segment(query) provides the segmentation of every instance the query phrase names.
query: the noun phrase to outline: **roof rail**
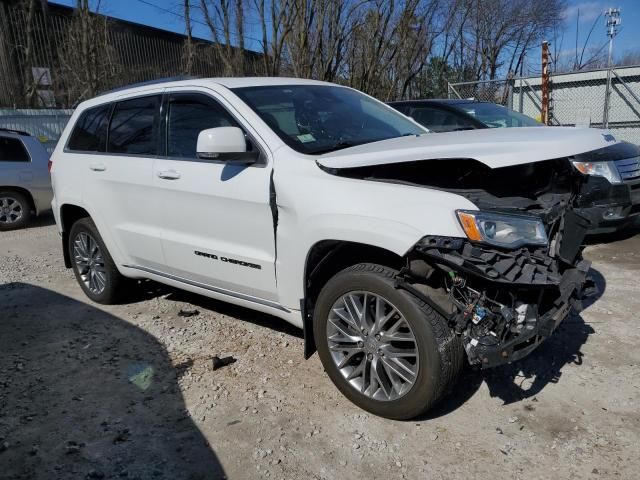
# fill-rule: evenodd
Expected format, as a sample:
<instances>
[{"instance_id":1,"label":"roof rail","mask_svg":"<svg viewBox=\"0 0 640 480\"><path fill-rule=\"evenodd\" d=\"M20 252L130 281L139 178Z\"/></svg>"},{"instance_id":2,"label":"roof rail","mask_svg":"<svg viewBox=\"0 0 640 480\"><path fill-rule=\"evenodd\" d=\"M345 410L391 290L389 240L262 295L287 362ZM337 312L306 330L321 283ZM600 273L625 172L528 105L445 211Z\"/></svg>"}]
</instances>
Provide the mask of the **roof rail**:
<instances>
[{"instance_id":1,"label":"roof rail","mask_svg":"<svg viewBox=\"0 0 640 480\"><path fill-rule=\"evenodd\" d=\"M96 96L101 96L133 88L158 84L170 82L174 81L191 80L196 79L201 77L186 75L176 76L146 81L141 82L127 85L106 91L99 94Z\"/></svg>"},{"instance_id":2,"label":"roof rail","mask_svg":"<svg viewBox=\"0 0 640 480\"><path fill-rule=\"evenodd\" d=\"M27 132L23 131L14 129L0 127L0 132L5 132L10 133L27 136L31 136L32 135Z\"/></svg>"}]
</instances>

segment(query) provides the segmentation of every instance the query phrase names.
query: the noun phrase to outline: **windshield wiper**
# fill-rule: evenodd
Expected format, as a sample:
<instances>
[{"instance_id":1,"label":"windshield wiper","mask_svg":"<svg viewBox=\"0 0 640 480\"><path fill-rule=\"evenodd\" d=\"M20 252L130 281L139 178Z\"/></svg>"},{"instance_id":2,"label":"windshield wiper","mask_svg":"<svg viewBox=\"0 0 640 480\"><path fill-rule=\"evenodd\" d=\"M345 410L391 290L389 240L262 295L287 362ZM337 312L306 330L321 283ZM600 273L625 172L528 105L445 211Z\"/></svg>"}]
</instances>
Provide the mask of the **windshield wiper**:
<instances>
[{"instance_id":1,"label":"windshield wiper","mask_svg":"<svg viewBox=\"0 0 640 480\"><path fill-rule=\"evenodd\" d=\"M362 143L360 142L344 141L340 141L330 146L322 148L308 152L308 153L313 155L327 153L359 145ZM367 142L362 142L363 144Z\"/></svg>"},{"instance_id":2,"label":"windshield wiper","mask_svg":"<svg viewBox=\"0 0 640 480\"><path fill-rule=\"evenodd\" d=\"M465 126L467 127L459 127L449 130L446 131L449 132L454 132L458 131L473 130L477 128L475 127Z\"/></svg>"},{"instance_id":3,"label":"windshield wiper","mask_svg":"<svg viewBox=\"0 0 640 480\"><path fill-rule=\"evenodd\" d=\"M358 141L342 140L337 142L331 146L322 148L309 152L307 153L312 155L328 153L334 151L370 143L387 140L394 138L401 138L399 137L384 137L382 138L370 139ZM406 133L401 135L401 137L412 136L418 136L417 134L411 133Z\"/></svg>"}]
</instances>

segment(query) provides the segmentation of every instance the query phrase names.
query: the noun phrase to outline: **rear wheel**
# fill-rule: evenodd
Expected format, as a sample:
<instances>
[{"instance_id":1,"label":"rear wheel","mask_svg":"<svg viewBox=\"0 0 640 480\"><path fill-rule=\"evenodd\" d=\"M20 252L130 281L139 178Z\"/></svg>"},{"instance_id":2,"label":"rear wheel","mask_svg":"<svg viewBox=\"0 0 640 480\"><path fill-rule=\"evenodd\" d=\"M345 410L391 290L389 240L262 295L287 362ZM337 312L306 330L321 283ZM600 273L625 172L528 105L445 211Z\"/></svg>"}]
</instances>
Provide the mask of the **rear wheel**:
<instances>
[{"instance_id":1,"label":"rear wheel","mask_svg":"<svg viewBox=\"0 0 640 480\"><path fill-rule=\"evenodd\" d=\"M31 205L26 196L22 193L9 190L4 191L0 191L0 231L12 230L25 227L29 222L31 215Z\"/></svg>"},{"instance_id":2,"label":"rear wheel","mask_svg":"<svg viewBox=\"0 0 640 480\"><path fill-rule=\"evenodd\" d=\"M125 279L118 271L93 221L89 218L82 218L73 224L70 233L68 246L73 268L77 281L86 295L95 302L103 304L109 304L116 303L121 297L121 288Z\"/></svg>"},{"instance_id":3,"label":"rear wheel","mask_svg":"<svg viewBox=\"0 0 640 480\"><path fill-rule=\"evenodd\" d=\"M416 297L394 286L395 271L376 264L359 264L338 273L322 289L314 310L314 335L320 358L327 373L339 390L356 405L377 415L395 419L410 419L425 412L441 399L456 379L462 366L463 352L460 340L453 333L442 316Z\"/></svg>"}]
</instances>

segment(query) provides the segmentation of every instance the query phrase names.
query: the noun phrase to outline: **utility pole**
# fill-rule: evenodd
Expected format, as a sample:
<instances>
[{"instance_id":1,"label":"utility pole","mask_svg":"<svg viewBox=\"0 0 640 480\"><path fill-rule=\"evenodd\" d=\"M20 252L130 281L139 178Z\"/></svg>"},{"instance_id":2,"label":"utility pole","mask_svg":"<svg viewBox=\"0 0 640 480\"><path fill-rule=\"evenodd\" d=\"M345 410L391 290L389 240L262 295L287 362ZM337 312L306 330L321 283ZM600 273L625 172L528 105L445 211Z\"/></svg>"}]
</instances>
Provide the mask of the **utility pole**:
<instances>
[{"instance_id":1,"label":"utility pole","mask_svg":"<svg viewBox=\"0 0 640 480\"><path fill-rule=\"evenodd\" d=\"M546 125L550 125L550 106L549 71L549 45L547 41L543 41L542 46L542 76L541 87L542 91L541 114L541 122Z\"/></svg>"},{"instance_id":2,"label":"utility pole","mask_svg":"<svg viewBox=\"0 0 640 480\"><path fill-rule=\"evenodd\" d=\"M607 32L609 39L608 59L607 70L607 78L605 94L605 100L603 116L603 128L608 128L609 122L609 115L611 91L612 69L613 40L618 32L618 27L621 23L621 12L620 8L610 8L605 11Z\"/></svg>"}]
</instances>

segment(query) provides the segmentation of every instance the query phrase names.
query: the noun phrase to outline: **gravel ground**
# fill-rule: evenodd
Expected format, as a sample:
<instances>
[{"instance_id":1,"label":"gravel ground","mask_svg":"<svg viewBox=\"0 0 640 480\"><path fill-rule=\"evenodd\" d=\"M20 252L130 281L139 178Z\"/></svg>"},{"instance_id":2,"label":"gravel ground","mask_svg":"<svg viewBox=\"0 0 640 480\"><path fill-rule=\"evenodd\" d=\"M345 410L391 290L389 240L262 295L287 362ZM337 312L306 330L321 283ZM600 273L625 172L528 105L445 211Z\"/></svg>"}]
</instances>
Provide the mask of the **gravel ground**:
<instances>
[{"instance_id":1,"label":"gravel ground","mask_svg":"<svg viewBox=\"0 0 640 480\"><path fill-rule=\"evenodd\" d=\"M133 293L129 304L105 307L89 303L62 261L59 239L49 216L25 231L0 233L0 479L150 478L185 479L232 478L321 479L362 478L490 478L494 479L603 478L638 478L640 425L639 393L640 329L636 313L640 310L640 235L599 238L587 251L602 293L587 310L566 320L557 333L523 362L484 372L466 371L454 393L429 416L405 423L386 420L364 413L341 396L325 376L317 355L304 361L301 332L276 318L147 282ZM234 363L213 371L211 357L236 357Z\"/></svg>"}]
</instances>

